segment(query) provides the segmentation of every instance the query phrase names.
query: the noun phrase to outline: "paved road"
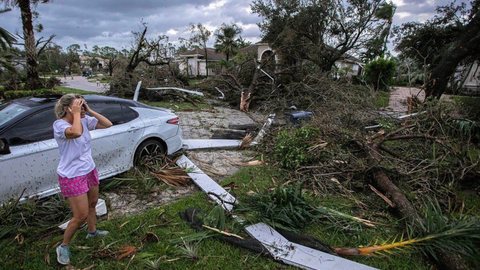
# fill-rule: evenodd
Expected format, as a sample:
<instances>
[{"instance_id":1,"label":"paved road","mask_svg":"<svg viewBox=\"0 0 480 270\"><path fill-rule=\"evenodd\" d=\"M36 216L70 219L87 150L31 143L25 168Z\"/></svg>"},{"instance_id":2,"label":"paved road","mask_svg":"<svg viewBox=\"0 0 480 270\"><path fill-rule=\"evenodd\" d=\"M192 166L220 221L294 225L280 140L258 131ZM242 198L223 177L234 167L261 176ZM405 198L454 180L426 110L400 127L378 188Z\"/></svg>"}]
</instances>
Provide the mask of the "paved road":
<instances>
[{"instance_id":1,"label":"paved road","mask_svg":"<svg viewBox=\"0 0 480 270\"><path fill-rule=\"evenodd\" d=\"M89 91L100 93L102 93L108 90L108 84L92 82L89 82L86 77L80 76L72 76L74 77L67 76L66 79L62 78L61 77L62 85L62 86L84 90Z\"/></svg>"},{"instance_id":2,"label":"paved road","mask_svg":"<svg viewBox=\"0 0 480 270\"><path fill-rule=\"evenodd\" d=\"M394 88L390 96L389 104L388 109L395 112L407 112L408 108L407 101L407 97L416 96L421 100L423 101L425 95L424 91L418 88L412 87L394 87Z\"/></svg>"}]
</instances>

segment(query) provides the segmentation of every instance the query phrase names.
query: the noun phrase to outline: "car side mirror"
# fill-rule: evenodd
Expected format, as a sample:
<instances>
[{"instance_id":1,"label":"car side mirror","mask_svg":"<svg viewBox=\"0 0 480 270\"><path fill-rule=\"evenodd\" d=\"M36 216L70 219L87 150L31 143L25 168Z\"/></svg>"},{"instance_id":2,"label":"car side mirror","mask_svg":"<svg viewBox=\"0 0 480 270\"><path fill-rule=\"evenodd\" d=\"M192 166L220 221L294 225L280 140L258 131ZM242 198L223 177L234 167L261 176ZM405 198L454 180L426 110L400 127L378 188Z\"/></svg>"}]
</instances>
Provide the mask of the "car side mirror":
<instances>
[{"instance_id":1,"label":"car side mirror","mask_svg":"<svg viewBox=\"0 0 480 270\"><path fill-rule=\"evenodd\" d=\"M11 152L9 148L9 146L7 140L4 138L0 138L0 155L3 154L10 154Z\"/></svg>"}]
</instances>

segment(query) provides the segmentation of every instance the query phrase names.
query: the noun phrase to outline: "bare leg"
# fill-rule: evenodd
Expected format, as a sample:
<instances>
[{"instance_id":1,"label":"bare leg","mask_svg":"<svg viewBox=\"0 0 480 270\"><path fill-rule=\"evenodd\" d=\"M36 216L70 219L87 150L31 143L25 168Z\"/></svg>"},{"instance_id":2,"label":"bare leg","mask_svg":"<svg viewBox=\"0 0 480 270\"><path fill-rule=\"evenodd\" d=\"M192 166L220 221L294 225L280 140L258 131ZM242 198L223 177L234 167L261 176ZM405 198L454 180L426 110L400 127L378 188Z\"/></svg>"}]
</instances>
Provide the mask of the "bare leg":
<instances>
[{"instance_id":1,"label":"bare leg","mask_svg":"<svg viewBox=\"0 0 480 270\"><path fill-rule=\"evenodd\" d=\"M83 194L78 196L68 198L68 202L73 213L73 216L68 225L64 233L63 244L68 245L72 238L75 233L81 224L87 219L88 215L88 199L87 194Z\"/></svg>"},{"instance_id":2,"label":"bare leg","mask_svg":"<svg viewBox=\"0 0 480 270\"><path fill-rule=\"evenodd\" d=\"M91 186L87 194L88 198L88 215L87 220L88 228L88 232L95 232L96 230L96 220L97 222L96 213L96 205L98 200L99 192L99 187L98 185L96 186Z\"/></svg>"}]
</instances>

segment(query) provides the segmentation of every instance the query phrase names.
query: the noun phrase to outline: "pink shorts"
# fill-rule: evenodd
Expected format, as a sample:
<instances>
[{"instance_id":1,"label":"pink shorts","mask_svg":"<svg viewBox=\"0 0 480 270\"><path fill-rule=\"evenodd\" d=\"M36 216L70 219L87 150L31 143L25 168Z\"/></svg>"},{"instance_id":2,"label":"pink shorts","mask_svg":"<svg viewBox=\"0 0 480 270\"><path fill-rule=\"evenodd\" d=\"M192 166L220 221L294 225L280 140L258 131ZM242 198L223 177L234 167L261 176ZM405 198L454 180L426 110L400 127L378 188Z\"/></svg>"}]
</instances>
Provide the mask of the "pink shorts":
<instances>
[{"instance_id":1,"label":"pink shorts","mask_svg":"<svg viewBox=\"0 0 480 270\"><path fill-rule=\"evenodd\" d=\"M98 186L99 184L99 179L97 170L95 167L92 171L85 175L72 178L63 177L59 175L58 181L62 195L67 198L69 197L73 197L81 195L87 193L91 187Z\"/></svg>"}]
</instances>

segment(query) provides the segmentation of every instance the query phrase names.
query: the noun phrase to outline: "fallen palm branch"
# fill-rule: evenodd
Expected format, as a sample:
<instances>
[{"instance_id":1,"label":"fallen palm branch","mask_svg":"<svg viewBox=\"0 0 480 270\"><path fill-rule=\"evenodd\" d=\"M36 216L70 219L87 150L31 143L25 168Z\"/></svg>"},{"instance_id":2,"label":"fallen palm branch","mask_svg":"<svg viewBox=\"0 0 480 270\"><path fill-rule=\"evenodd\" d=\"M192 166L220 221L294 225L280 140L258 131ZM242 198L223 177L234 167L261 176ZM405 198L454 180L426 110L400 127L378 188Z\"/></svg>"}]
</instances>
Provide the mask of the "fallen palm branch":
<instances>
[{"instance_id":1,"label":"fallen palm branch","mask_svg":"<svg viewBox=\"0 0 480 270\"><path fill-rule=\"evenodd\" d=\"M264 222L274 227L294 231L302 228L312 221L326 219L337 222L359 223L369 227L374 227L378 224L369 220L354 216L326 207L312 205L305 196L300 186L295 187L291 186L284 186L273 189L269 194L256 194L241 201L236 211L240 213L245 213L246 217L252 219L251 222Z\"/></svg>"},{"instance_id":2,"label":"fallen palm branch","mask_svg":"<svg viewBox=\"0 0 480 270\"><path fill-rule=\"evenodd\" d=\"M161 181L170 186L176 187L187 186L190 182L190 177L186 173L185 169L176 166L171 161L166 163L166 164L159 168L154 167L150 167L151 174L156 178Z\"/></svg>"},{"instance_id":3,"label":"fallen palm branch","mask_svg":"<svg viewBox=\"0 0 480 270\"><path fill-rule=\"evenodd\" d=\"M231 237L235 237L239 239L244 239L243 237L236 234L231 233L217 229L218 228L211 227L207 225L202 225L202 227L210 230L223 235Z\"/></svg>"},{"instance_id":4,"label":"fallen palm branch","mask_svg":"<svg viewBox=\"0 0 480 270\"><path fill-rule=\"evenodd\" d=\"M119 260L130 257L134 256L137 252L138 251L137 247L128 245L121 247L116 253L116 259Z\"/></svg>"},{"instance_id":5,"label":"fallen palm branch","mask_svg":"<svg viewBox=\"0 0 480 270\"><path fill-rule=\"evenodd\" d=\"M245 136L241 141L240 148L241 149L243 149L249 147L252 141L253 141L253 137L250 133L246 135Z\"/></svg>"},{"instance_id":6,"label":"fallen palm branch","mask_svg":"<svg viewBox=\"0 0 480 270\"><path fill-rule=\"evenodd\" d=\"M437 250L449 253L458 253L476 260L478 260L480 255L480 251L476 245L480 239L480 220L469 216L451 217L444 216L441 212L438 203L430 203L424 212L424 223L415 223L409 226L409 235L419 235L411 238L404 240L402 235L399 241L394 240L390 242L363 247L355 248L334 248L336 254L348 256L355 255L367 256L375 254L390 253L411 248L417 249L425 255L438 259Z\"/></svg>"},{"instance_id":7,"label":"fallen palm branch","mask_svg":"<svg viewBox=\"0 0 480 270\"><path fill-rule=\"evenodd\" d=\"M152 173L153 176L162 181L166 184L170 186L177 187L184 186L188 185L190 181L190 177L186 175L184 170L180 168L176 168L174 169L164 169L159 171L153 172Z\"/></svg>"},{"instance_id":8,"label":"fallen palm branch","mask_svg":"<svg viewBox=\"0 0 480 270\"><path fill-rule=\"evenodd\" d=\"M377 223L373 222L369 220L350 215L344 213L330 208L320 206L320 207L315 208L318 209L316 210L326 215L333 217L351 221L361 223L369 227L375 227Z\"/></svg>"}]
</instances>

